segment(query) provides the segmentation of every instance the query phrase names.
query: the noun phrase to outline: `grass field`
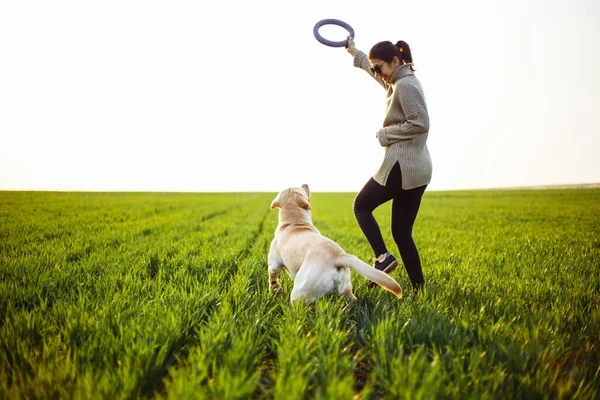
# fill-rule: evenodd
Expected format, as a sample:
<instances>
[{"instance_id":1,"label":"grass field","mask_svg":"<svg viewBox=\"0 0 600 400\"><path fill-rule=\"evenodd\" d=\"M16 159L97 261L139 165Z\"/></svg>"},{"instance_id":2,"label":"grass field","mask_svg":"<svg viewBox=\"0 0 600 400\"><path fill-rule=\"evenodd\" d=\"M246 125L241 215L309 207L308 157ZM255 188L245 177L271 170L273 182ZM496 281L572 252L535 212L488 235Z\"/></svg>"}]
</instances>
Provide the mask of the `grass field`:
<instances>
[{"instance_id":1,"label":"grass field","mask_svg":"<svg viewBox=\"0 0 600 400\"><path fill-rule=\"evenodd\" d=\"M278 216L269 207L275 193L208 194L0 192L0 398L51 398L292 399L465 398L531 399L560 398L598 399L600 395L600 189L578 190L541 190L426 192L413 234L420 250L427 284L425 294L415 299L410 294L410 285L402 266L392 273L408 294L401 301L381 288L367 289L367 280L354 273L352 280L358 304L350 309L342 297L328 296L310 305L290 304L291 281L285 271L282 275L283 298L269 295L266 259ZM314 225L351 253L370 263L373 256L352 215L353 193L314 193L312 197ZM390 249L397 253L389 232L389 204L375 211Z\"/></svg>"}]
</instances>

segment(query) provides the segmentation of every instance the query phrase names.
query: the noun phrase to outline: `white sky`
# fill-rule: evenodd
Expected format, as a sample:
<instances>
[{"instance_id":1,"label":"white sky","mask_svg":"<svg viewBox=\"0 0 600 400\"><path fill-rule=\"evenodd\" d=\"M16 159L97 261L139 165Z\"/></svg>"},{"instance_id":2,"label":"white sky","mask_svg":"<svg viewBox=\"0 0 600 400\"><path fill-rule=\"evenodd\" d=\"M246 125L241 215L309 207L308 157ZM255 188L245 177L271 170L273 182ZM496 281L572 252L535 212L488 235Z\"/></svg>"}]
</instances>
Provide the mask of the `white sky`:
<instances>
[{"instance_id":1,"label":"white sky","mask_svg":"<svg viewBox=\"0 0 600 400\"><path fill-rule=\"evenodd\" d=\"M327 0L292 2L271 0L239 1L85 1L6 1L0 2L0 190L213 191L274 191L307 182L313 191L358 191L377 168L384 154L374 135L383 120L385 92L362 71L353 67L351 56L342 48L330 48L314 40L313 25L325 17L344 20L354 28L356 46L366 52L379 40L405 40L411 45L417 73L426 93L431 123L428 143L434 166L431 190L600 182L600 0L463 0L375 1ZM325 26L320 33L333 40L341 40L347 35L341 27Z\"/></svg>"}]
</instances>

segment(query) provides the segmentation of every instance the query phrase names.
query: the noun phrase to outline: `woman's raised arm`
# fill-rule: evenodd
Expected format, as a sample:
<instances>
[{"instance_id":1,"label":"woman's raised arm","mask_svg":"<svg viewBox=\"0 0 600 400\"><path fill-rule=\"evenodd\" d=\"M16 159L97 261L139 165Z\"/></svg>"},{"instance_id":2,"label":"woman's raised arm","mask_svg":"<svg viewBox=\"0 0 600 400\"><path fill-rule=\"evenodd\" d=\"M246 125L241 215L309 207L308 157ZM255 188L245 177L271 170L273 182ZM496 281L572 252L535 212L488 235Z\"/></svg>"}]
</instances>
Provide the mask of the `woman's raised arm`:
<instances>
[{"instance_id":1,"label":"woman's raised arm","mask_svg":"<svg viewBox=\"0 0 600 400\"><path fill-rule=\"evenodd\" d=\"M366 54L356 48L353 38L350 36L348 36L348 43L347 50L354 58L354 66L362 69L366 72L386 90L390 89L389 88L388 84L382 79L376 76L370 69L371 65Z\"/></svg>"}]
</instances>

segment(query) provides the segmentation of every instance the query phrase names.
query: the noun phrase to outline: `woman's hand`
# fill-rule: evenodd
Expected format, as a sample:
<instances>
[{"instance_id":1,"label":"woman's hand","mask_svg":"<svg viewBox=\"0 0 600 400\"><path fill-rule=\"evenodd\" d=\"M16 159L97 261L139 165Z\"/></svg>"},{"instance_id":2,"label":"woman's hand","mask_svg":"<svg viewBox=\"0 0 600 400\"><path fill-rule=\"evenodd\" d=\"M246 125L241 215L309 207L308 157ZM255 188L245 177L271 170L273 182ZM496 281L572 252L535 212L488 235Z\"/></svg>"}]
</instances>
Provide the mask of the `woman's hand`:
<instances>
[{"instance_id":1,"label":"woman's hand","mask_svg":"<svg viewBox=\"0 0 600 400\"><path fill-rule=\"evenodd\" d=\"M353 38L350 36L348 36L348 44L346 47L347 51L353 56L355 56L358 51L355 46L355 44Z\"/></svg>"}]
</instances>

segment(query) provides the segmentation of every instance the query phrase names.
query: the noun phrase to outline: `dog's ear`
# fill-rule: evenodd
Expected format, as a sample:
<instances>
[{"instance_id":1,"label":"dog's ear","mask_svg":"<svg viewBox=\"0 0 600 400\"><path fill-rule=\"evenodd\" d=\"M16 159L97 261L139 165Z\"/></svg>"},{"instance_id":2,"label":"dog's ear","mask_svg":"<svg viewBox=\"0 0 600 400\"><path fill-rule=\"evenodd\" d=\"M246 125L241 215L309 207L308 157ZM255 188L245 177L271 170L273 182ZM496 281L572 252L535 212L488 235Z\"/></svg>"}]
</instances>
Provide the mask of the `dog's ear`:
<instances>
[{"instance_id":1,"label":"dog's ear","mask_svg":"<svg viewBox=\"0 0 600 400\"><path fill-rule=\"evenodd\" d=\"M298 206L307 210L311 210L311 206L308 200L302 196L297 196L299 195L296 196Z\"/></svg>"},{"instance_id":2,"label":"dog's ear","mask_svg":"<svg viewBox=\"0 0 600 400\"><path fill-rule=\"evenodd\" d=\"M271 206L271 209L279 208L281 207L280 200L281 193L279 193L272 202L270 208Z\"/></svg>"},{"instance_id":3,"label":"dog's ear","mask_svg":"<svg viewBox=\"0 0 600 400\"><path fill-rule=\"evenodd\" d=\"M310 193L309 186L307 184L303 184L301 187L303 188L306 193L308 198L310 198Z\"/></svg>"}]
</instances>

